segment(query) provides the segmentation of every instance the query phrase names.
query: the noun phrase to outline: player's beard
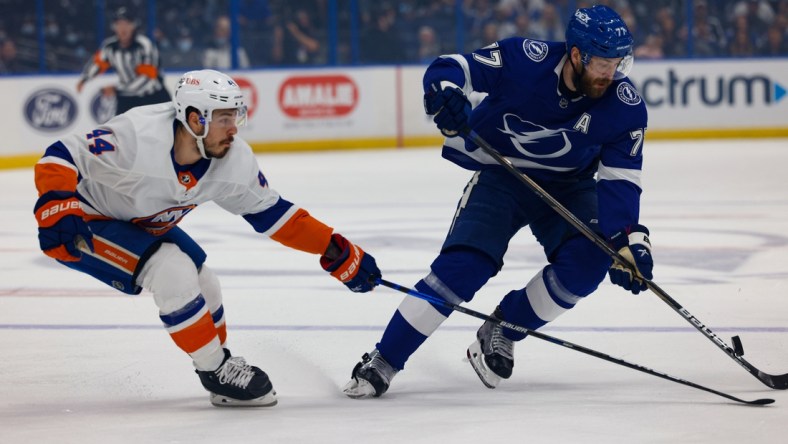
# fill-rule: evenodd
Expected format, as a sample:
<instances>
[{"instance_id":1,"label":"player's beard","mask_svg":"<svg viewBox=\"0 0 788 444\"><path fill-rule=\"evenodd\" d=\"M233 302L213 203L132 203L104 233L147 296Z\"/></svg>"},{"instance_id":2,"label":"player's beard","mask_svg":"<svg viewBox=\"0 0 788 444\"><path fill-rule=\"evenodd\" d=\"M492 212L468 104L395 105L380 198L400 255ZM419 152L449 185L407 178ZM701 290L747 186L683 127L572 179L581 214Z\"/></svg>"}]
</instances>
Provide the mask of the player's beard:
<instances>
[{"instance_id":1,"label":"player's beard","mask_svg":"<svg viewBox=\"0 0 788 444\"><path fill-rule=\"evenodd\" d=\"M580 92L590 98L596 99L602 97L612 82L610 79L600 78L593 79L588 75L588 71L584 69L579 78L578 88Z\"/></svg>"},{"instance_id":2,"label":"player's beard","mask_svg":"<svg viewBox=\"0 0 788 444\"><path fill-rule=\"evenodd\" d=\"M210 158L215 158L219 159L224 158L229 151L234 138L231 136L217 143L215 147L209 147L206 151L206 155Z\"/></svg>"},{"instance_id":3,"label":"player's beard","mask_svg":"<svg viewBox=\"0 0 788 444\"><path fill-rule=\"evenodd\" d=\"M577 88L578 92L590 98L596 99L601 97L607 91L608 87L612 84L612 80L602 78L592 79L588 74L586 67L581 62L581 70L579 73L574 64L570 61L572 63L573 73L573 82Z\"/></svg>"},{"instance_id":4,"label":"player's beard","mask_svg":"<svg viewBox=\"0 0 788 444\"><path fill-rule=\"evenodd\" d=\"M612 82L612 80L600 78L592 79L584 72L580 79L580 90L587 96L594 99L599 98L605 93Z\"/></svg>"}]
</instances>

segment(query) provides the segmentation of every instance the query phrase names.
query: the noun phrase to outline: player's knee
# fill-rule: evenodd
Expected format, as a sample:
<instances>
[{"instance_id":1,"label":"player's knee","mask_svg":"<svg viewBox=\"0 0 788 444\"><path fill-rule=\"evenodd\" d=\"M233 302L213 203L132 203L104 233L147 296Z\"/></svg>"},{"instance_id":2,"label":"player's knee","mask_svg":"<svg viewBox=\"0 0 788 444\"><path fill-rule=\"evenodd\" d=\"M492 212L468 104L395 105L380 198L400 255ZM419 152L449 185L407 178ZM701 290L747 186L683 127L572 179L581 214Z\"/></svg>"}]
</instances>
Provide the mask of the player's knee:
<instances>
[{"instance_id":1,"label":"player's knee","mask_svg":"<svg viewBox=\"0 0 788 444\"><path fill-rule=\"evenodd\" d=\"M183 252L177 245L165 242L159 248L144 264L137 280L142 287L152 292L156 303L162 313L170 313L181 308L201 293L197 269L190 257Z\"/></svg>"},{"instance_id":2,"label":"player's knee","mask_svg":"<svg viewBox=\"0 0 788 444\"><path fill-rule=\"evenodd\" d=\"M610 257L602 250L584 237L579 236L568 240L560 249L553 260L552 267L556 278L566 290L575 295L583 297L592 293L604 279L611 263Z\"/></svg>"},{"instance_id":3,"label":"player's knee","mask_svg":"<svg viewBox=\"0 0 788 444\"><path fill-rule=\"evenodd\" d=\"M475 249L469 248L454 248L440 254L431 265L431 273L423 280L439 295L450 302L457 303L470 301L478 290L498 271L498 266L489 256Z\"/></svg>"},{"instance_id":4,"label":"player's knee","mask_svg":"<svg viewBox=\"0 0 788 444\"><path fill-rule=\"evenodd\" d=\"M211 268L204 264L203 264L199 271L198 276L199 286L209 309L211 312L215 312L222 304L222 296L220 283L218 278Z\"/></svg>"}]
</instances>

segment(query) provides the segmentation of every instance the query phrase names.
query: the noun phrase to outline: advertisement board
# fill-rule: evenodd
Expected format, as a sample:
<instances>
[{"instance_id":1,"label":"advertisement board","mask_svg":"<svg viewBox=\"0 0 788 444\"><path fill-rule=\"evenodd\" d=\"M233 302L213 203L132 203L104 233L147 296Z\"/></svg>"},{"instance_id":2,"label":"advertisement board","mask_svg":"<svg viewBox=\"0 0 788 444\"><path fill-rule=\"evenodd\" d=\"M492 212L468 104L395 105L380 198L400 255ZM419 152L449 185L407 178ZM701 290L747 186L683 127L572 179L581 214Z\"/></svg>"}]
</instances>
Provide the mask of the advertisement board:
<instances>
[{"instance_id":1,"label":"advertisement board","mask_svg":"<svg viewBox=\"0 0 788 444\"><path fill-rule=\"evenodd\" d=\"M719 132L739 130L756 134L758 129L764 132L779 129L785 132L788 127L788 100L785 96L788 85L788 61L781 59L754 59L729 61L708 61L638 62L631 77L648 107L650 129L657 132L681 130Z\"/></svg>"},{"instance_id":2,"label":"advertisement board","mask_svg":"<svg viewBox=\"0 0 788 444\"><path fill-rule=\"evenodd\" d=\"M423 110L421 81L425 66L389 67L247 71L230 72L244 91L250 111L249 123L240 133L257 151L334 149L439 145L442 139ZM683 61L653 61L637 63L631 77L649 108L649 137L741 137L788 136L788 99L785 94L788 83L788 59L752 59L747 60ZM77 75L0 77L0 89L5 105L1 111L3 134L0 144L0 167L31 165L39 153L65 133L91 130L108 119L114 113L114 98L111 87L116 80L112 75L101 76L86 84L81 94L76 91ZM165 83L172 92L180 73L168 73Z\"/></svg>"}]
</instances>

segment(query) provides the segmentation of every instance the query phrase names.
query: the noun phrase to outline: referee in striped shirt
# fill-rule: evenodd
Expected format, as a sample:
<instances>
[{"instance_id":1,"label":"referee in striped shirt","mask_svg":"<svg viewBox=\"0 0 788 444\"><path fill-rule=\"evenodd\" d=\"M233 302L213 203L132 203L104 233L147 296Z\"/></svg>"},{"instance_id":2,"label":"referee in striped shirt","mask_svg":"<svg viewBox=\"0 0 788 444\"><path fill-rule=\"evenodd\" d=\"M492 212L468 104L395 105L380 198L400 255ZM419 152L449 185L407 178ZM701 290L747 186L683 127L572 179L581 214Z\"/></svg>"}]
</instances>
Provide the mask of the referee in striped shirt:
<instances>
[{"instance_id":1,"label":"referee in striped shirt","mask_svg":"<svg viewBox=\"0 0 788 444\"><path fill-rule=\"evenodd\" d=\"M137 23L124 6L115 11L112 27L115 35L104 40L101 47L87 63L77 85L77 91L80 92L86 82L110 68L114 68L119 78L119 84L115 87L117 102L116 114L120 114L134 107L164 102L171 100L170 96L163 84L158 49L148 37L137 33Z\"/></svg>"}]
</instances>

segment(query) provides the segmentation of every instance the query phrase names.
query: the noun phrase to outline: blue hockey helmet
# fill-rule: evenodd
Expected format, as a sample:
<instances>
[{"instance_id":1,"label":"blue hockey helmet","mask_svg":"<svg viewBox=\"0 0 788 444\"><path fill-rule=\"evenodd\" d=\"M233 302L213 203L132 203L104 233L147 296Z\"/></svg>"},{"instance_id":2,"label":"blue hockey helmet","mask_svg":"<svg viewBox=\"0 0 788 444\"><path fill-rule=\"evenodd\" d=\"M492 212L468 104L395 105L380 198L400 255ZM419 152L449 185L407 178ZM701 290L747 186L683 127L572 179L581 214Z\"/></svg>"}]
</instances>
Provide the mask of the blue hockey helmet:
<instances>
[{"instance_id":1,"label":"blue hockey helmet","mask_svg":"<svg viewBox=\"0 0 788 444\"><path fill-rule=\"evenodd\" d=\"M590 8L579 8L567 24L566 37L567 52L571 53L571 47L577 47L581 53L583 65L588 64L592 56L607 58L623 58L617 69L615 78L621 78L627 75L631 69L633 60L633 38L622 18L612 9L603 5L596 5Z\"/></svg>"}]
</instances>

